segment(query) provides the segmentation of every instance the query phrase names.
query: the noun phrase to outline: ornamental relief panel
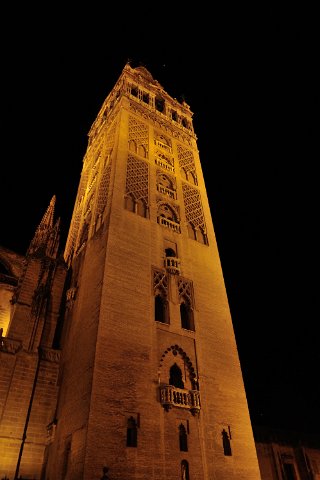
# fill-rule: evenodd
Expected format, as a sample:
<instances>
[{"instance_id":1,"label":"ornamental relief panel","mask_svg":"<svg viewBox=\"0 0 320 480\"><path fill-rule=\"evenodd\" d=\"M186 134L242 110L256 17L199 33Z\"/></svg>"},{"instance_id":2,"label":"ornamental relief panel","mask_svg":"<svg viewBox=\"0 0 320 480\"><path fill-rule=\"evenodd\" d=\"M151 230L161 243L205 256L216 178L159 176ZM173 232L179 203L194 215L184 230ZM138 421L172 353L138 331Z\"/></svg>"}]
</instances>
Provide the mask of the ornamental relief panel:
<instances>
[{"instance_id":1,"label":"ornamental relief panel","mask_svg":"<svg viewBox=\"0 0 320 480\"><path fill-rule=\"evenodd\" d=\"M184 183L182 186L183 196L184 203L187 222L191 223L195 227L202 227L205 231L205 221L202 206L200 193L197 189L190 186Z\"/></svg>"},{"instance_id":2,"label":"ornamental relief panel","mask_svg":"<svg viewBox=\"0 0 320 480\"><path fill-rule=\"evenodd\" d=\"M148 126L144 123L139 121L133 116L129 116L128 129L128 138L129 150L142 156L145 158L148 158L149 148L149 130Z\"/></svg>"},{"instance_id":3,"label":"ornamental relief panel","mask_svg":"<svg viewBox=\"0 0 320 480\"><path fill-rule=\"evenodd\" d=\"M188 181L198 186L198 181L196 171L195 162L194 158L193 153L190 149L187 149L183 146L178 144L177 146L178 156L178 160L181 173L184 178Z\"/></svg>"}]
</instances>

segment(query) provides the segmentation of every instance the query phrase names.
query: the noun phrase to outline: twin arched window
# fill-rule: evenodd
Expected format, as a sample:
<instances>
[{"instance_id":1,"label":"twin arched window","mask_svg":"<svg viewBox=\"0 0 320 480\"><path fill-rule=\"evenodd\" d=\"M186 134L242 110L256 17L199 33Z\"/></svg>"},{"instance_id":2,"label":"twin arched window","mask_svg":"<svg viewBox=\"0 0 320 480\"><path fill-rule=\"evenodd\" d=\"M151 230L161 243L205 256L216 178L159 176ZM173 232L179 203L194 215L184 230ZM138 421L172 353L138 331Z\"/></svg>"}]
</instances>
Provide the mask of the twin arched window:
<instances>
[{"instance_id":1,"label":"twin arched window","mask_svg":"<svg viewBox=\"0 0 320 480\"><path fill-rule=\"evenodd\" d=\"M143 217L146 218L148 217L148 208L144 200L145 199L139 198L141 199L136 199L133 194L127 194L125 198L125 207L126 209Z\"/></svg>"},{"instance_id":2,"label":"twin arched window","mask_svg":"<svg viewBox=\"0 0 320 480\"><path fill-rule=\"evenodd\" d=\"M154 311L154 315L155 321L163 323L169 323L168 304L167 299L159 292L155 297ZM193 312L189 302L185 299L182 299L180 306L180 311L181 327L188 330L194 331L194 323Z\"/></svg>"}]
</instances>

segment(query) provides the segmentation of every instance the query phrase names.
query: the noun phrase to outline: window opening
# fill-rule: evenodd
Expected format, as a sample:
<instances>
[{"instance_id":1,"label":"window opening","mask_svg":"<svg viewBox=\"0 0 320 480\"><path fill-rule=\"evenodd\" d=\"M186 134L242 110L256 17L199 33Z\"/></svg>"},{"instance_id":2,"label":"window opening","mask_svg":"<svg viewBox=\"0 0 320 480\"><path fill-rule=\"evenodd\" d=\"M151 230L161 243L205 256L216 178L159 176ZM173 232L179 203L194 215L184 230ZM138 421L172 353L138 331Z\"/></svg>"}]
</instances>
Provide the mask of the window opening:
<instances>
[{"instance_id":1,"label":"window opening","mask_svg":"<svg viewBox=\"0 0 320 480\"><path fill-rule=\"evenodd\" d=\"M185 300L184 299L180 305L180 307L181 327L185 329L192 330L193 332L194 328L193 319L193 315L192 310L189 303Z\"/></svg>"},{"instance_id":2,"label":"window opening","mask_svg":"<svg viewBox=\"0 0 320 480\"><path fill-rule=\"evenodd\" d=\"M181 465L181 480L189 480L189 465L187 461L186 460L182 460Z\"/></svg>"},{"instance_id":3,"label":"window opening","mask_svg":"<svg viewBox=\"0 0 320 480\"><path fill-rule=\"evenodd\" d=\"M155 321L161 322L162 323L166 323L166 302L164 298L159 294L155 296Z\"/></svg>"},{"instance_id":4,"label":"window opening","mask_svg":"<svg viewBox=\"0 0 320 480\"><path fill-rule=\"evenodd\" d=\"M129 447L137 447L137 424L135 419L131 416L127 421L127 439L126 446Z\"/></svg>"},{"instance_id":5,"label":"window opening","mask_svg":"<svg viewBox=\"0 0 320 480\"><path fill-rule=\"evenodd\" d=\"M164 103L165 105L164 99L160 98L161 97L156 97L155 100L155 104L156 110L157 110L161 112L165 111L164 110Z\"/></svg>"},{"instance_id":6,"label":"window opening","mask_svg":"<svg viewBox=\"0 0 320 480\"><path fill-rule=\"evenodd\" d=\"M179 443L180 451L184 451L187 452L188 450L188 442L186 429L184 425L182 424L180 424L179 429Z\"/></svg>"},{"instance_id":7,"label":"window opening","mask_svg":"<svg viewBox=\"0 0 320 480\"><path fill-rule=\"evenodd\" d=\"M175 363L170 369L170 373L169 384L174 386L178 388L184 389L184 383L182 377L182 372L178 365Z\"/></svg>"},{"instance_id":8,"label":"window opening","mask_svg":"<svg viewBox=\"0 0 320 480\"><path fill-rule=\"evenodd\" d=\"M232 454L231 447L230 438L226 430L224 428L222 432L223 445L224 455L227 456L231 456Z\"/></svg>"},{"instance_id":9,"label":"window opening","mask_svg":"<svg viewBox=\"0 0 320 480\"><path fill-rule=\"evenodd\" d=\"M285 479L288 480L296 480L297 478L295 472L294 465L291 463L283 463L283 466L285 474Z\"/></svg>"},{"instance_id":10,"label":"window opening","mask_svg":"<svg viewBox=\"0 0 320 480\"><path fill-rule=\"evenodd\" d=\"M144 92L143 91L142 98L143 102L149 104L149 94L148 94Z\"/></svg>"}]
</instances>

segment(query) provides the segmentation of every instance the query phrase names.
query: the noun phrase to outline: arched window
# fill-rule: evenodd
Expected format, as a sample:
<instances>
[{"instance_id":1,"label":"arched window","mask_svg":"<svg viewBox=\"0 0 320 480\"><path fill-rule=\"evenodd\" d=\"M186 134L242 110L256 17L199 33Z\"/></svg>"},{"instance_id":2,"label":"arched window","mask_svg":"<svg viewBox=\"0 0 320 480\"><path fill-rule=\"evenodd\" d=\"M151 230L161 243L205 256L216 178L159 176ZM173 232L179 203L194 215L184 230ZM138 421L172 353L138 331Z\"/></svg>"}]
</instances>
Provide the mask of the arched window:
<instances>
[{"instance_id":1,"label":"arched window","mask_svg":"<svg viewBox=\"0 0 320 480\"><path fill-rule=\"evenodd\" d=\"M170 369L170 373L169 384L174 386L178 388L184 389L184 383L182 377L182 372L178 365L175 363Z\"/></svg>"},{"instance_id":2,"label":"arched window","mask_svg":"<svg viewBox=\"0 0 320 480\"><path fill-rule=\"evenodd\" d=\"M166 204L161 204L163 205L160 205L158 213L163 217L166 218L171 221L178 223L178 219L176 214L172 208L172 207Z\"/></svg>"},{"instance_id":3,"label":"arched window","mask_svg":"<svg viewBox=\"0 0 320 480\"><path fill-rule=\"evenodd\" d=\"M168 323L167 307L167 303L164 297L159 294L158 293L155 297L155 321L157 321L163 323Z\"/></svg>"},{"instance_id":4,"label":"arched window","mask_svg":"<svg viewBox=\"0 0 320 480\"><path fill-rule=\"evenodd\" d=\"M187 452L188 450L188 442L186 429L184 425L182 424L180 424L179 429L179 443L180 451L184 451Z\"/></svg>"},{"instance_id":5,"label":"arched window","mask_svg":"<svg viewBox=\"0 0 320 480\"><path fill-rule=\"evenodd\" d=\"M180 173L181 173L181 177L186 180L188 180L188 178L186 170L183 168L181 168Z\"/></svg>"},{"instance_id":6,"label":"arched window","mask_svg":"<svg viewBox=\"0 0 320 480\"><path fill-rule=\"evenodd\" d=\"M129 141L129 150L135 152L136 154L137 150L137 145L135 141L135 139L134 141L133 139Z\"/></svg>"},{"instance_id":7,"label":"arched window","mask_svg":"<svg viewBox=\"0 0 320 480\"><path fill-rule=\"evenodd\" d=\"M201 243L206 244L204 245L208 244L207 236L203 229L201 228L199 228L197 238L197 240Z\"/></svg>"},{"instance_id":8,"label":"arched window","mask_svg":"<svg viewBox=\"0 0 320 480\"><path fill-rule=\"evenodd\" d=\"M189 175L188 174L188 178L189 182L195 185L199 184L197 182L197 178L195 172L191 171Z\"/></svg>"},{"instance_id":9,"label":"arched window","mask_svg":"<svg viewBox=\"0 0 320 480\"><path fill-rule=\"evenodd\" d=\"M165 251L166 257L176 257L176 255L175 251L171 248L166 248Z\"/></svg>"},{"instance_id":10,"label":"arched window","mask_svg":"<svg viewBox=\"0 0 320 480\"><path fill-rule=\"evenodd\" d=\"M135 212L135 201L133 196L129 194L125 198L125 208L130 211L133 212Z\"/></svg>"},{"instance_id":11,"label":"arched window","mask_svg":"<svg viewBox=\"0 0 320 480\"><path fill-rule=\"evenodd\" d=\"M137 202L136 206L136 210L137 214L145 218L147 217L147 207L143 199L139 199Z\"/></svg>"},{"instance_id":12,"label":"arched window","mask_svg":"<svg viewBox=\"0 0 320 480\"><path fill-rule=\"evenodd\" d=\"M181 327L185 329L194 331L194 328L193 313L189 303L187 300L183 299L180 305L180 307Z\"/></svg>"},{"instance_id":13,"label":"arched window","mask_svg":"<svg viewBox=\"0 0 320 480\"><path fill-rule=\"evenodd\" d=\"M147 157L146 149L143 145L139 145L137 151L137 153L141 156L145 158Z\"/></svg>"},{"instance_id":14,"label":"arched window","mask_svg":"<svg viewBox=\"0 0 320 480\"><path fill-rule=\"evenodd\" d=\"M187 461L188 460L182 460L181 465L181 480L189 480L189 465Z\"/></svg>"},{"instance_id":15,"label":"arched window","mask_svg":"<svg viewBox=\"0 0 320 480\"><path fill-rule=\"evenodd\" d=\"M137 426L136 421L131 415L127 421L127 439L126 446L129 447L137 447Z\"/></svg>"},{"instance_id":16,"label":"arched window","mask_svg":"<svg viewBox=\"0 0 320 480\"><path fill-rule=\"evenodd\" d=\"M194 226L190 223L187 224L187 225L189 237L194 240L197 240L196 232Z\"/></svg>"}]
</instances>

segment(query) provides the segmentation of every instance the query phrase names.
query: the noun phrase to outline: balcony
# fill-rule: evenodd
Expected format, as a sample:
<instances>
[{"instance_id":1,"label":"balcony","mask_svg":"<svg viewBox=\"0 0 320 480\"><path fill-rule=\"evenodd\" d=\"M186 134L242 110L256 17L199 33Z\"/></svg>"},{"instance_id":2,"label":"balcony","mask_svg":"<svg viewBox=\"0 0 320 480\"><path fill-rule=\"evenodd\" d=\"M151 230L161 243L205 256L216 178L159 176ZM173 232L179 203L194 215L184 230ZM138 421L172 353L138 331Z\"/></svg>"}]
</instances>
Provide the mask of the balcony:
<instances>
[{"instance_id":1,"label":"balcony","mask_svg":"<svg viewBox=\"0 0 320 480\"><path fill-rule=\"evenodd\" d=\"M160 157L155 157L155 162L156 164L164 169L174 173L175 170L173 166L159 158Z\"/></svg>"},{"instance_id":2,"label":"balcony","mask_svg":"<svg viewBox=\"0 0 320 480\"><path fill-rule=\"evenodd\" d=\"M158 215L158 223L163 226L168 228L176 232L176 233L180 233L181 232L179 224L160 215L159 217Z\"/></svg>"},{"instance_id":3,"label":"balcony","mask_svg":"<svg viewBox=\"0 0 320 480\"><path fill-rule=\"evenodd\" d=\"M157 190L161 193L168 196L173 199L176 199L177 197L176 193L175 191L164 186L160 184L157 184Z\"/></svg>"},{"instance_id":4,"label":"balcony","mask_svg":"<svg viewBox=\"0 0 320 480\"><path fill-rule=\"evenodd\" d=\"M180 274L180 261L178 258L174 257L166 257L164 260L164 265L167 271L172 274Z\"/></svg>"},{"instance_id":5,"label":"balcony","mask_svg":"<svg viewBox=\"0 0 320 480\"><path fill-rule=\"evenodd\" d=\"M165 410L167 411L173 407L183 408L190 410L193 415L200 413L200 394L198 390L191 390L181 389L176 387L172 385L164 385L160 387L160 401Z\"/></svg>"},{"instance_id":6,"label":"balcony","mask_svg":"<svg viewBox=\"0 0 320 480\"><path fill-rule=\"evenodd\" d=\"M159 147L169 153L172 154L172 148L168 145L156 139L155 138L154 142L157 147Z\"/></svg>"}]
</instances>

